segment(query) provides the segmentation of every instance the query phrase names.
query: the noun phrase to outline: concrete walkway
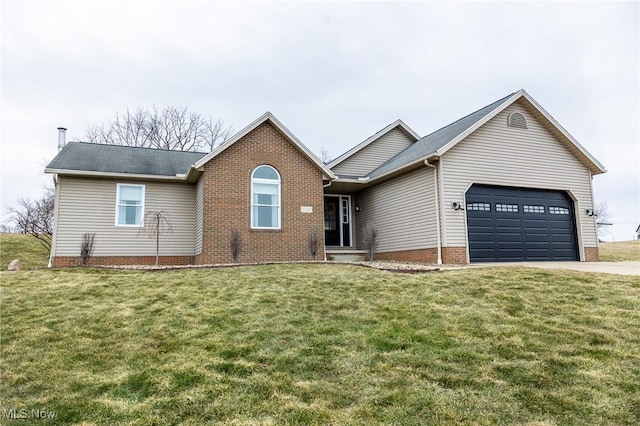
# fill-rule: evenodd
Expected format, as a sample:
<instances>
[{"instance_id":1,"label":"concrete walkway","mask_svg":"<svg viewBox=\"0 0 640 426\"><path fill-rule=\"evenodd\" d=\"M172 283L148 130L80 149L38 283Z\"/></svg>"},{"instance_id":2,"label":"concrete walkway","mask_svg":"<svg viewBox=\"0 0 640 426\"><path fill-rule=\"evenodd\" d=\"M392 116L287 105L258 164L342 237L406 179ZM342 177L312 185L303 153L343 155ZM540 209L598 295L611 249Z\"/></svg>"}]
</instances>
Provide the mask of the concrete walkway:
<instances>
[{"instance_id":1,"label":"concrete walkway","mask_svg":"<svg viewBox=\"0 0 640 426\"><path fill-rule=\"evenodd\" d=\"M565 269L586 272L593 272L626 275L640 275L640 261L606 262L552 262L518 262L496 263L490 263L474 264L473 267L520 266L547 269Z\"/></svg>"}]
</instances>

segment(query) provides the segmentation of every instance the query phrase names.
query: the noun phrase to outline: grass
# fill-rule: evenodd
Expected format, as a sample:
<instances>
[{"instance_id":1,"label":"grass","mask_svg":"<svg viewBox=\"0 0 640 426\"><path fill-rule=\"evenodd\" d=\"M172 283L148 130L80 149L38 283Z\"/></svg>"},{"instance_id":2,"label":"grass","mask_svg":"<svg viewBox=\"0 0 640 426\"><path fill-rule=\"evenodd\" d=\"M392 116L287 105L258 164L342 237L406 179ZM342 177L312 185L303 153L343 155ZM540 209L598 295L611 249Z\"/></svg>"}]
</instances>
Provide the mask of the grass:
<instances>
[{"instance_id":1,"label":"grass","mask_svg":"<svg viewBox=\"0 0 640 426\"><path fill-rule=\"evenodd\" d=\"M25 234L20 234L0 233L0 271L6 271L9 264L13 259L20 259L22 269L46 268L48 264L48 252L40 242L33 237Z\"/></svg>"},{"instance_id":2,"label":"grass","mask_svg":"<svg viewBox=\"0 0 640 426\"><path fill-rule=\"evenodd\" d=\"M34 238L24 234L14 234L0 233L0 270L5 271L8 265L12 260L17 258L21 260L21 265L22 269L30 269L43 268L47 267L48 261L48 251ZM606 242L600 243L599 253L602 261L615 261L640 260L640 239L635 241L615 242Z\"/></svg>"},{"instance_id":3,"label":"grass","mask_svg":"<svg viewBox=\"0 0 640 426\"><path fill-rule=\"evenodd\" d=\"M640 261L640 240L632 240L634 241L612 242L601 242L599 248L600 260L605 261Z\"/></svg>"},{"instance_id":4,"label":"grass","mask_svg":"<svg viewBox=\"0 0 640 426\"><path fill-rule=\"evenodd\" d=\"M151 272L85 269L2 272L0 381L3 409L55 411L58 424L431 424L628 425L640 423L640 281L637 277L517 268L487 268L424 274L396 274L351 266L323 265L278 265L222 269ZM31 416L20 424L39 424L43 422Z\"/></svg>"}]
</instances>

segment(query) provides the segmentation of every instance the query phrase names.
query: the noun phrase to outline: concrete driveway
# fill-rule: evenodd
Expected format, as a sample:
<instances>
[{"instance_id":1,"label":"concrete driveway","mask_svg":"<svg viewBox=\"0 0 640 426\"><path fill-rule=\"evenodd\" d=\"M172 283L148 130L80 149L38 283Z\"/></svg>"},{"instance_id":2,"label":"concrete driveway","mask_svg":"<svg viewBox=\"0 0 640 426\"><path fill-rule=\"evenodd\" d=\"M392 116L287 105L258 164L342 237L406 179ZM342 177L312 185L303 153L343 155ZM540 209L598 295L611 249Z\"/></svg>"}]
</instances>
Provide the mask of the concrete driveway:
<instances>
[{"instance_id":1,"label":"concrete driveway","mask_svg":"<svg viewBox=\"0 0 640 426\"><path fill-rule=\"evenodd\" d=\"M573 261L561 262L524 262L490 263L474 264L473 266L483 267L494 266L520 266L547 269L565 269L586 272L592 272L625 275L640 275L640 261L606 262L577 262Z\"/></svg>"}]
</instances>

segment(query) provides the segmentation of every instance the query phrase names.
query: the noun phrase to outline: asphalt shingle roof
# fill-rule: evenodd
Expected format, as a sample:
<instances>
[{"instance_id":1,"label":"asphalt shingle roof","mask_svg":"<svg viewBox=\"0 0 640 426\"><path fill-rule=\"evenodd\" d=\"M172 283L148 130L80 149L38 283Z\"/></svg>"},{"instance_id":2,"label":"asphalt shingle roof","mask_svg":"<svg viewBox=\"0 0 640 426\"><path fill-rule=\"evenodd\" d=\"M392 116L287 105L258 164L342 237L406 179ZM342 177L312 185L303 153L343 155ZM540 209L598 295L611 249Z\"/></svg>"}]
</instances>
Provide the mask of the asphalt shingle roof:
<instances>
[{"instance_id":1,"label":"asphalt shingle roof","mask_svg":"<svg viewBox=\"0 0 640 426\"><path fill-rule=\"evenodd\" d=\"M167 150L90 143L84 142L69 142L48 165L47 169L89 171L166 176L173 176L187 173L189 166L204 157L206 153Z\"/></svg>"},{"instance_id":2,"label":"asphalt shingle roof","mask_svg":"<svg viewBox=\"0 0 640 426\"><path fill-rule=\"evenodd\" d=\"M507 99L513 95L513 93L438 130L420 139L369 173L369 177L373 178L409 164L415 161L428 156L434 153L493 111Z\"/></svg>"}]
</instances>

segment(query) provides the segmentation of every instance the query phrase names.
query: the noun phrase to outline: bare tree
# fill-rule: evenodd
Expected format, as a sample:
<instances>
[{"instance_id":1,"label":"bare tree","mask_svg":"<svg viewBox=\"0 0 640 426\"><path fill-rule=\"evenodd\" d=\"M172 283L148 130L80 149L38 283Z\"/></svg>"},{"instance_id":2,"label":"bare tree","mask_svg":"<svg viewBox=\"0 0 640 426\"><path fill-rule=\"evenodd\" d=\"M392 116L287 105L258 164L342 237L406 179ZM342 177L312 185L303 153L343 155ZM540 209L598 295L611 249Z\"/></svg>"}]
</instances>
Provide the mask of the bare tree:
<instances>
[{"instance_id":1,"label":"bare tree","mask_svg":"<svg viewBox=\"0 0 640 426\"><path fill-rule=\"evenodd\" d=\"M146 213L144 217L144 227L140 229L140 233L146 234L151 238L155 238L156 242L156 256L155 265L159 265L159 258L160 236L174 232L173 231L172 221L167 211L162 210L157 211L151 211Z\"/></svg>"},{"instance_id":2,"label":"bare tree","mask_svg":"<svg viewBox=\"0 0 640 426\"><path fill-rule=\"evenodd\" d=\"M116 113L114 120L105 124L89 126L85 134L85 139L90 142L108 144L186 151L192 151L211 150L228 139L233 130L231 126L225 124L222 120L189 111L187 107L168 106L159 111L155 106L151 109L139 108L133 112L128 109L123 113Z\"/></svg>"},{"instance_id":3,"label":"bare tree","mask_svg":"<svg viewBox=\"0 0 640 426\"><path fill-rule=\"evenodd\" d=\"M89 266L89 261L92 255L93 255L94 249L95 233L84 233L82 238L81 245L81 250L80 250L82 262L84 266Z\"/></svg>"},{"instance_id":4,"label":"bare tree","mask_svg":"<svg viewBox=\"0 0 640 426\"><path fill-rule=\"evenodd\" d=\"M239 230L235 228L231 230L229 238L229 246L232 258L232 263L237 263L242 250L242 238L241 234Z\"/></svg>"},{"instance_id":5,"label":"bare tree","mask_svg":"<svg viewBox=\"0 0 640 426\"><path fill-rule=\"evenodd\" d=\"M308 242L308 247L309 253L314 261L316 260L317 254L320 244L320 237L319 233L317 229L314 228L309 231Z\"/></svg>"},{"instance_id":6,"label":"bare tree","mask_svg":"<svg viewBox=\"0 0 640 426\"><path fill-rule=\"evenodd\" d=\"M325 164L329 163L331 160L331 155L329 151L329 150L324 147L321 147L319 157L321 161Z\"/></svg>"},{"instance_id":7,"label":"bare tree","mask_svg":"<svg viewBox=\"0 0 640 426\"><path fill-rule=\"evenodd\" d=\"M611 216L609 212L607 202L605 201L597 204L595 209L596 221L596 226L598 235L600 239L610 233L611 220Z\"/></svg>"},{"instance_id":8,"label":"bare tree","mask_svg":"<svg viewBox=\"0 0 640 426\"><path fill-rule=\"evenodd\" d=\"M34 200L23 198L19 200L17 207L8 208L8 213L9 217L8 222L11 223L18 233L28 234L35 238L50 252L53 230L53 221L55 192L53 188L49 187L45 187L45 193L39 198Z\"/></svg>"},{"instance_id":9,"label":"bare tree","mask_svg":"<svg viewBox=\"0 0 640 426\"><path fill-rule=\"evenodd\" d=\"M365 224L363 232L363 246L368 253L369 261L373 262L375 253L378 243L378 236L379 232L376 224L370 221Z\"/></svg>"}]
</instances>

